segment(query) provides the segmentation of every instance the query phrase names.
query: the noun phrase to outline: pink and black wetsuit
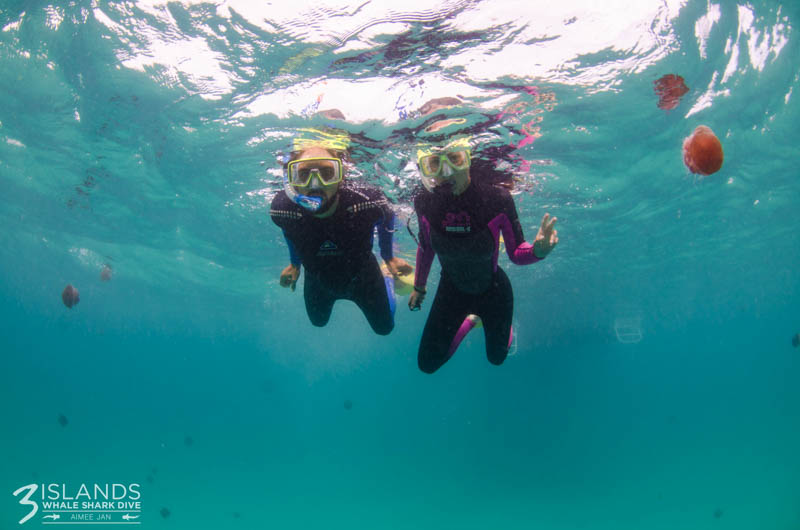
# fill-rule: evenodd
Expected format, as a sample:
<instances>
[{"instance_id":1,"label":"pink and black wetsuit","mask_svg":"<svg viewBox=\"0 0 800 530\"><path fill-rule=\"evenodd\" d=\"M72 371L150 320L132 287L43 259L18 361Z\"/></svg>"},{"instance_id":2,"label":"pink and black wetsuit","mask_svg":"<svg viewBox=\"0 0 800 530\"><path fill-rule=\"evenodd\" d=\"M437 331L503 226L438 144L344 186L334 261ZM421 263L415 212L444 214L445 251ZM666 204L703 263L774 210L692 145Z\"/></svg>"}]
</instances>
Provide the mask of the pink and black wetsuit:
<instances>
[{"instance_id":1,"label":"pink and black wetsuit","mask_svg":"<svg viewBox=\"0 0 800 530\"><path fill-rule=\"evenodd\" d=\"M501 364L507 357L513 312L513 293L508 277L498 265L500 235L503 235L507 254L513 263L524 265L538 261L531 244L525 241L512 196L507 190L481 182L481 176L473 172L470 186L460 195L432 193L423 190L414 198L415 209L419 219L419 246L417 252L415 284L416 288L425 288L435 253L439 255L442 270L439 285L423 332L418 355L419 368L423 371L431 374L444 364L452 354L451 344L466 316L470 314L477 314L482 320L486 339L487 357L494 364Z\"/></svg>"}]
</instances>

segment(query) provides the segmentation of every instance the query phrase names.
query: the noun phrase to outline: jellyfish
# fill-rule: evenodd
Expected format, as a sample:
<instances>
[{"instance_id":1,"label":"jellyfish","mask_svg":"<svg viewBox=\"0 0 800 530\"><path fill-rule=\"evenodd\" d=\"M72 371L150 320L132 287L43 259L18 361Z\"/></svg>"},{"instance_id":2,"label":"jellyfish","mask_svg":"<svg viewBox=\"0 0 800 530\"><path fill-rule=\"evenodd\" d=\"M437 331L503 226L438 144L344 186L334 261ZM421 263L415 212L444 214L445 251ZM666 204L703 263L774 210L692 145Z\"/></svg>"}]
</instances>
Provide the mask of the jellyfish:
<instances>
[{"instance_id":1,"label":"jellyfish","mask_svg":"<svg viewBox=\"0 0 800 530\"><path fill-rule=\"evenodd\" d=\"M188 447L193 445L193 439L192 437L187 435L184 440L184 444Z\"/></svg>"},{"instance_id":2,"label":"jellyfish","mask_svg":"<svg viewBox=\"0 0 800 530\"><path fill-rule=\"evenodd\" d=\"M691 135L684 140L683 147L683 154L684 162L688 169L693 173L704 175L710 175L716 172L721 168L724 156L720 141L709 127L701 125L695 129Z\"/></svg>"},{"instance_id":3,"label":"jellyfish","mask_svg":"<svg viewBox=\"0 0 800 530\"><path fill-rule=\"evenodd\" d=\"M66 427L67 426L69 422L67 418L64 414L59 414L58 418L58 422L62 427Z\"/></svg>"},{"instance_id":4,"label":"jellyfish","mask_svg":"<svg viewBox=\"0 0 800 530\"><path fill-rule=\"evenodd\" d=\"M436 132L447 127L451 125L460 125L466 123L466 119L462 118L454 118L450 119L444 119L436 121L427 127L425 128L425 132L430 133Z\"/></svg>"},{"instance_id":5,"label":"jellyfish","mask_svg":"<svg viewBox=\"0 0 800 530\"><path fill-rule=\"evenodd\" d=\"M326 118L333 120L346 120L345 116L339 109L333 108L335 109L330 109L319 111L318 115L319 113Z\"/></svg>"},{"instance_id":6,"label":"jellyfish","mask_svg":"<svg viewBox=\"0 0 800 530\"><path fill-rule=\"evenodd\" d=\"M71 308L79 302L79 291L70 284L63 289L62 295L62 301L66 307Z\"/></svg>"},{"instance_id":7,"label":"jellyfish","mask_svg":"<svg viewBox=\"0 0 800 530\"><path fill-rule=\"evenodd\" d=\"M109 264L104 264L103 268L100 273L100 277L101 281L108 281L111 279L112 275L112 270Z\"/></svg>"},{"instance_id":8,"label":"jellyfish","mask_svg":"<svg viewBox=\"0 0 800 530\"><path fill-rule=\"evenodd\" d=\"M686 94L689 90L682 77L674 74L667 74L654 82L654 91L659 96L658 107L663 110L671 110L678 106L682 96Z\"/></svg>"},{"instance_id":9,"label":"jellyfish","mask_svg":"<svg viewBox=\"0 0 800 530\"><path fill-rule=\"evenodd\" d=\"M419 115L424 116L431 114L435 111L460 105L462 102L459 98L449 97L443 97L431 99L421 106L418 110Z\"/></svg>"},{"instance_id":10,"label":"jellyfish","mask_svg":"<svg viewBox=\"0 0 800 530\"><path fill-rule=\"evenodd\" d=\"M350 400L348 399L344 401L343 405L345 410L351 410L353 405L353 402Z\"/></svg>"},{"instance_id":11,"label":"jellyfish","mask_svg":"<svg viewBox=\"0 0 800 530\"><path fill-rule=\"evenodd\" d=\"M162 507L160 511L161 516L165 519L169 517L171 514L170 510L166 507Z\"/></svg>"},{"instance_id":12,"label":"jellyfish","mask_svg":"<svg viewBox=\"0 0 800 530\"><path fill-rule=\"evenodd\" d=\"M800 346L800 333L798 333L794 335L792 339L792 346L795 347L796 347Z\"/></svg>"}]
</instances>

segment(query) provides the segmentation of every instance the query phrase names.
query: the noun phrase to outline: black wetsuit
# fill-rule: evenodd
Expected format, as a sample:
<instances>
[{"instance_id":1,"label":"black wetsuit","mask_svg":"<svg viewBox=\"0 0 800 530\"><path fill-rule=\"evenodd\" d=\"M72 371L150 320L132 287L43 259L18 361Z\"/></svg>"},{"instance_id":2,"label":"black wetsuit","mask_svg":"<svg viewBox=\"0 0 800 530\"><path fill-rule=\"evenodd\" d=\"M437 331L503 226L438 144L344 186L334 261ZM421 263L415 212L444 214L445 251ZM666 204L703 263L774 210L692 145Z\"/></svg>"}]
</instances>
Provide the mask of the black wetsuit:
<instances>
[{"instance_id":1,"label":"black wetsuit","mask_svg":"<svg viewBox=\"0 0 800 530\"><path fill-rule=\"evenodd\" d=\"M434 255L438 253L442 269L441 278L423 333L418 354L419 368L431 374L447 361L454 350L450 347L465 317L470 314L478 315L483 323L486 340L487 358L494 364L501 364L507 357L513 312L513 293L508 277L498 265L499 241L502 232L507 253L513 263L526 264L540 260L533 254L533 246L525 241L512 197L507 190L483 182L480 174L473 170L471 184L461 195L420 191L415 198L415 209L419 219L419 245L417 255L415 286L421 289L425 286Z\"/></svg>"},{"instance_id":2,"label":"black wetsuit","mask_svg":"<svg viewBox=\"0 0 800 530\"><path fill-rule=\"evenodd\" d=\"M308 316L314 326L327 325L335 301L341 299L353 300L361 309L375 332L382 335L388 334L394 327L394 298L392 289L388 289L379 265L372 251L374 228L378 225L380 250L383 260L392 259L392 236L394 215L384 194L379 189L363 187L355 188L343 187L339 190L337 210L329 217L319 218L297 205L281 190L273 199L270 212L273 222L281 228L289 246L292 264L305 268L304 297Z\"/></svg>"}]
</instances>

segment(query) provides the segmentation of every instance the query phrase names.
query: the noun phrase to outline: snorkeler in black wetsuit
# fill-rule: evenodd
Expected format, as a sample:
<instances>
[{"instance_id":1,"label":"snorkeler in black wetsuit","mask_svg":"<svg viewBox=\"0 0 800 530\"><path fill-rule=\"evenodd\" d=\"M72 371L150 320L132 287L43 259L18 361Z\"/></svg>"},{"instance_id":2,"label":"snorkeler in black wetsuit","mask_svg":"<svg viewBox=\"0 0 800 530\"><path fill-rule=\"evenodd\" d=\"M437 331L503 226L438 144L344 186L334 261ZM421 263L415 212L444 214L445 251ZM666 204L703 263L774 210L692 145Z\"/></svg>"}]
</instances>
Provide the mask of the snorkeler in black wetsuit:
<instances>
[{"instance_id":1,"label":"snorkeler in black wetsuit","mask_svg":"<svg viewBox=\"0 0 800 530\"><path fill-rule=\"evenodd\" d=\"M457 141L439 150L423 150L417 155L424 188L415 198L415 209L419 219L419 242L414 290L409 300L409 308L418 309L425 296L425 287L434 255L438 253L442 269L440 283L423 332L418 354L419 368L426 373L432 373L449 360L463 337L471 328L468 316L477 315L482 320L485 332L487 356L491 363L499 365L506 359L510 342L513 307L513 292L507 276L498 265L500 238L502 232L507 253L512 262L522 265L536 262L545 257L559 241L554 227L555 219L545 215L533 246L525 241L512 197L506 189L484 183L478 173L473 180L470 174L470 153L467 142Z\"/></svg>"},{"instance_id":2,"label":"snorkeler in black wetsuit","mask_svg":"<svg viewBox=\"0 0 800 530\"><path fill-rule=\"evenodd\" d=\"M392 255L393 212L384 194L379 189L343 186L344 168L341 153L325 147L313 146L296 152L287 167L287 187L273 198L270 213L273 222L281 228L289 246L291 263L281 274L281 285L294 288L302 265L306 272L304 297L307 313L314 326L326 326L335 301L341 299L352 300L361 308L373 330L380 335L387 335L394 327L394 296L390 283L385 280L372 250L374 227L378 226L381 256L393 274L410 272L411 268L405 261Z\"/></svg>"}]
</instances>

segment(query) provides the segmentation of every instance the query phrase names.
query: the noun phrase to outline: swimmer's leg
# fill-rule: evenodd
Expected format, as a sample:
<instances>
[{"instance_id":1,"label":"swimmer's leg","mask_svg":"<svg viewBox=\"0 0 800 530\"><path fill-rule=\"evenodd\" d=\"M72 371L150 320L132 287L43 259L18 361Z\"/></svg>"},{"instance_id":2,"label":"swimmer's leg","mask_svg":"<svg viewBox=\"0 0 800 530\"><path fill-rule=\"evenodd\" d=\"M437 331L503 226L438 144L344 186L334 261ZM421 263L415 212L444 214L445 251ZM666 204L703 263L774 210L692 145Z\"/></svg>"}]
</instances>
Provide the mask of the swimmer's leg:
<instances>
[{"instance_id":1,"label":"swimmer's leg","mask_svg":"<svg viewBox=\"0 0 800 530\"><path fill-rule=\"evenodd\" d=\"M355 282L351 298L363 312L374 332L380 335L388 335L394 328L395 301L393 283L391 278L387 280L383 275L374 255L371 260L364 266Z\"/></svg>"},{"instance_id":2,"label":"swimmer's leg","mask_svg":"<svg viewBox=\"0 0 800 530\"><path fill-rule=\"evenodd\" d=\"M480 318L476 315L469 314L464 320L458 330L448 350L448 358L452 356L468 333L478 325L481 323Z\"/></svg>"},{"instance_id":3,"label":"swimmer's leg","mask_svg":"<svg viewBox=\"0 0 800 530\"><path fill-rule=\"evenodd\" d=\"M466 316L469 312L469 300L442 277L423 332L418 353L418 365L423 372L433 373L449 360L455 350L451 346Z\"/></svg>"},{"instance_id":4,"label":"swimmer's leg","mask_svg":"<svg viewBox=\"0 0 800 530\"><path fill-rule=\"evenodd\" d=\"M304 284L304 298L307 314L313 326L322 327L328 323L336 297L312 274L306 270Z\"/></svg>"},{"instance_id":5,"label":"swimmer's leg","mask_svg":"<svg viewBox=\"0 0 800 530\"><path fill-rule=\"evenodd\" d=\"M481 307L477 313L483 321L486 344L487 359L493 364L498 365L503 363L507 356L512 339L513 293L509 279L502 269L498 268L490 288L481 298Z\"/></svg>"}]
</instances>

